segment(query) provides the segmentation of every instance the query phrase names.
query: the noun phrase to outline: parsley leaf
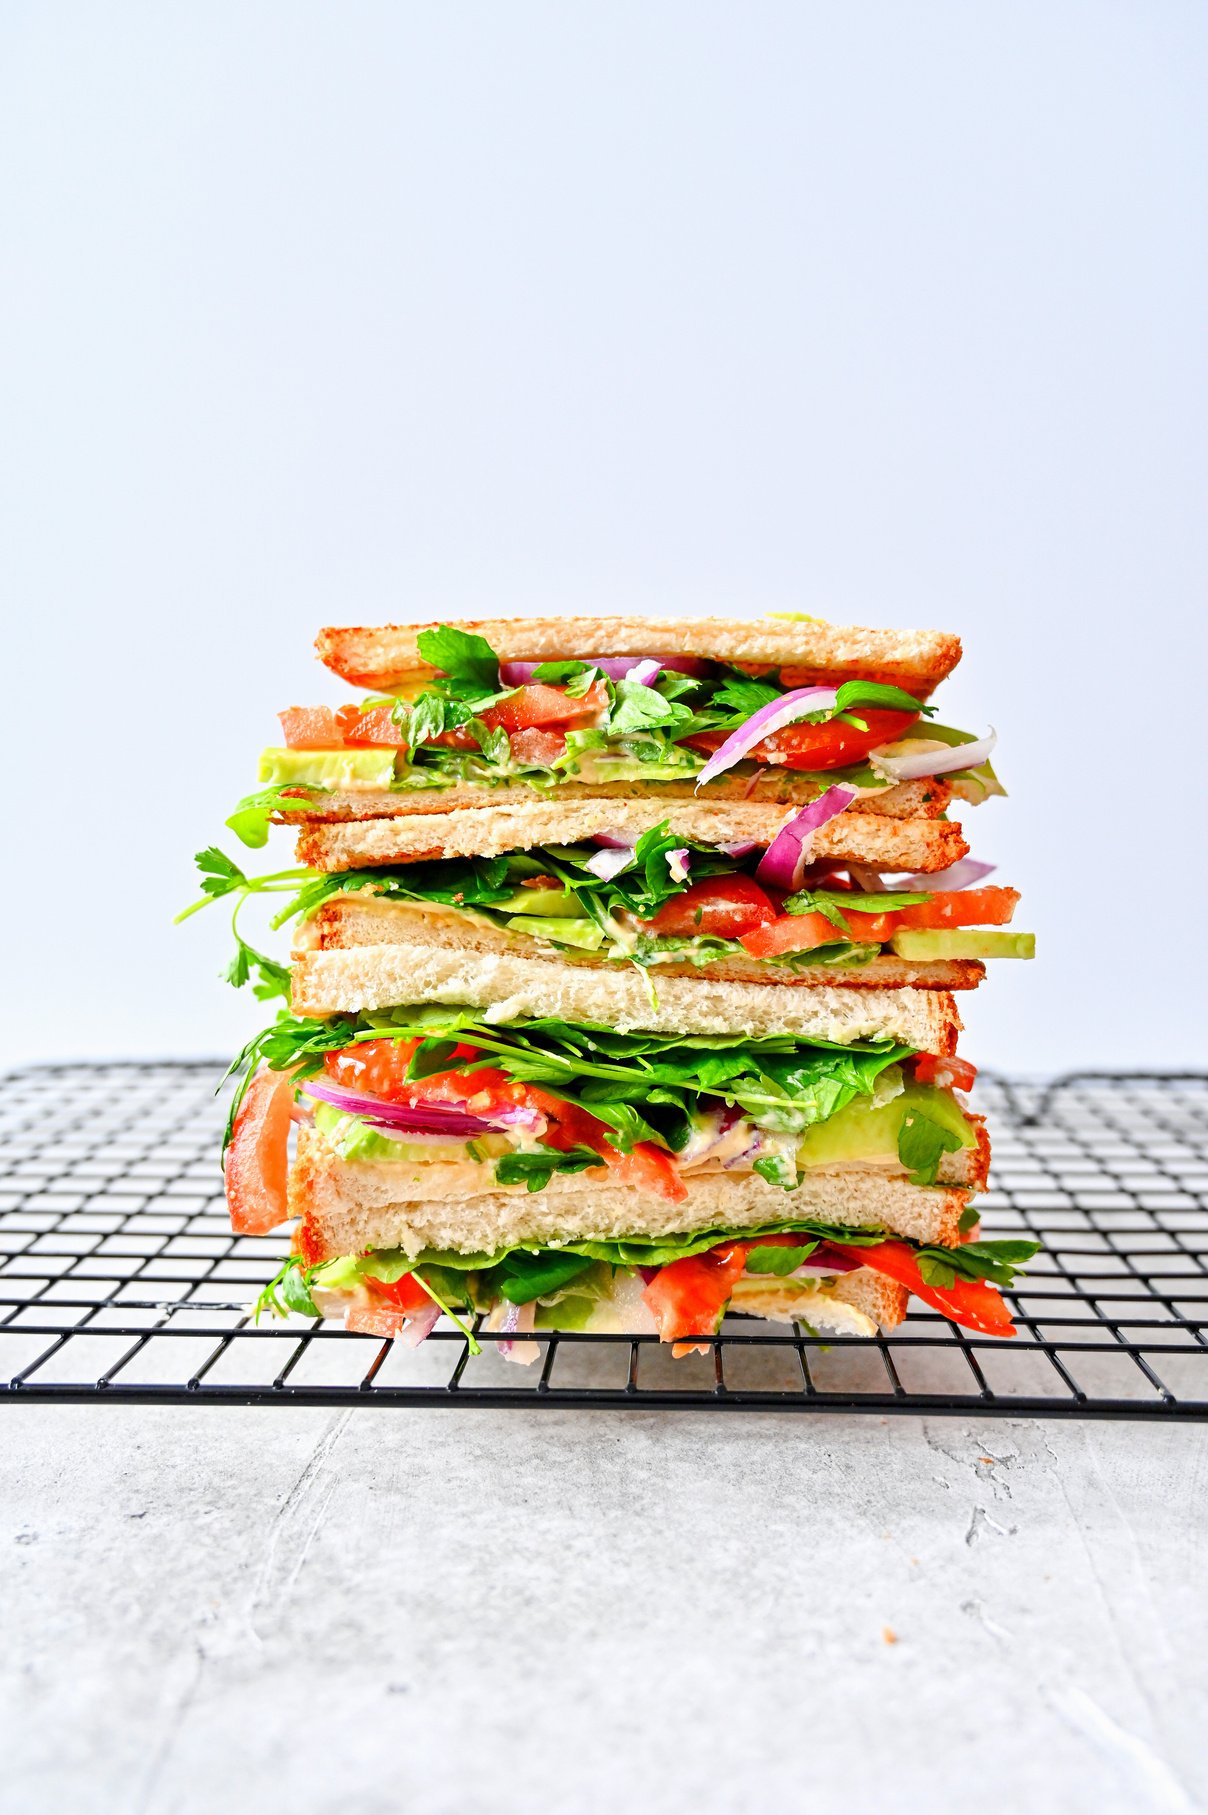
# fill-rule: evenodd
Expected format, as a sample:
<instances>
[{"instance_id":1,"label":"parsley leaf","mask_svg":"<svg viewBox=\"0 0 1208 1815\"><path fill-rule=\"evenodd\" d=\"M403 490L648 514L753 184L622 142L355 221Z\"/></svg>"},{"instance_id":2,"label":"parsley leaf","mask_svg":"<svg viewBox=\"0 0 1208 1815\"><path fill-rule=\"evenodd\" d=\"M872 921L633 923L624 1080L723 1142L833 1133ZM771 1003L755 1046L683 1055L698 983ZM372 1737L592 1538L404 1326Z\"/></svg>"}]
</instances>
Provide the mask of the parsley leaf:
<instances>
[{"instance_id":1,"label":"parsley leaf","mask_svg":"<svg viewBox=\"0 0 1208 1815\"><path fill-rule=\"evenodd\" d=\"M417 648L423 660L452 680L481 692L496 693L500 686L498 658L484 638L446 623L433 629L421 631L417 638Z\"/></svg>"},{"instance_id":2,"label":"parsley leaf","mask_svg":"<svg viewBox=\"0 0 1208 1815\"><path fill-rule=\"evenodd\" d=\"M447 714L447 703L443 696L433 690L429 690L420 695L406 719L409 753L413 752L420 745L435 741L446 728Z\"/></svg>"},{"instance_id":3,"label":"parsley leaf","mask_svg":"<svg viewBox=\"0 0 1208 1815\"><path fill-rule=\"evenodd\" d=\"M916 1185L931 1185L935 1183L940 1160L944 1153L958 1150L962 1144L959 1136L912 1108L904 1115L899 1135L898 1148L899 1158L912 1183Z\"/></svg>"},{"instance_id":4,"label":"parsley leaf","mask_svg":"<svg viewBox=\"0 0 1208 1815\"><path fill-rule=\"evenodd\" d=\"M516 1151L498 1157L495 1168L495 1181L501 1185L525 1183L529 1192L536 1192L547 1186L554 1173L575 1173L604 1164L599 1154L589 1147L578 1144L566 1152L544 1147L537 1151ZM513 1302L527 1302L523 1298Z\"/></svg>"},{"instance_id":5,"label":"parsley leaf","mask_svg":"<svg viewBox=\"0 0 1208 1815\"><path fill-rule=\"evenodd\" d=\"M794 1246L763 1245L752 1249L748 1256L745 1269L748 1274L784 1277L794 1272L817 1247L817 1241Z\"/></svg>"},{"instance_id":6,"label":"parsley leaf","mask_svg":"<svg viewBox=\"0 0 1208 1815\"><path fill-rule=\"evenodd\" d=\"M628 680L621 680L614 685L615 701L609 715L607 729L614 736L645 729L685 723L695 717L690 709L666 697L656 689Z\"/></svg>"}]
</instances>

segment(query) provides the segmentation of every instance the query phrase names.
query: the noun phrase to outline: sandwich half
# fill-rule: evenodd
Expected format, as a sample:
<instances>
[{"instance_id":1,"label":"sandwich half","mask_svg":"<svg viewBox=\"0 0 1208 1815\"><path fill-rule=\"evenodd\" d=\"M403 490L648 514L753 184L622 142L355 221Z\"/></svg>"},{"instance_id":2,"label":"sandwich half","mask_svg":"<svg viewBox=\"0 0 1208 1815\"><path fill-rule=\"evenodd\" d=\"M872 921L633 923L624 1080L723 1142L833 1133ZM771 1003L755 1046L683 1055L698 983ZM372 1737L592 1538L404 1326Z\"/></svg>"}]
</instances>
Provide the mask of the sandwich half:
<instances>
[{"instance_id":1,"label":"sandwich half","mask_svg":"<svg viewBox=\"0 0 1208 1815\"><path fill-rule=\"evenodd\" d=\"M479 1315L507 1337L529 1329L631 1330L679 1343L714 1335L728 1307L753 1309L844 1334L868 1334L901 1321L910 1290L972 1327L1009 1335L1011 1322L998 1292L1027 1245L977 1242L974 1194L985 1188L989 1153L984 1128L956 1088L972 1075L953 1055L960 1023L951 996L932 989L851 990L665 978L654 997L639 974L589 972L528 959L395 944L306 953L294 967L293 1011L245 1051L246 1082L233 1117L226 1172L234 1226L252 1234L297 1217L293 1256L266 1294L267 1306L345 1312L351 1326L420 1340L441 1313ZM303 1121L291 1163L286 1148L292 1121Z\"/></svg>"},{"instance_id":2,"label":"sandwich half","mask_svg":"<svg viewBox=\"0 0 1208 1815\"><path fill-rule=\"evenodd\" d=\"M231 822L258 835L266 818L326 822L406 816L530 800L702 800L802 806L836 783L850 790L859 811L870 818L927 819L942 814L953 794L975 802L1000 789L988 761L992 741L937 723L928 696L960 658L959 640L942 632L872 632L798 621L566 619L322 631L317 643L322 660L344 679L377 689L369 698L339 707L292 707L281 714L282 742L262 753L259 792L244 801Z\"/></svg>"}]
</instances>

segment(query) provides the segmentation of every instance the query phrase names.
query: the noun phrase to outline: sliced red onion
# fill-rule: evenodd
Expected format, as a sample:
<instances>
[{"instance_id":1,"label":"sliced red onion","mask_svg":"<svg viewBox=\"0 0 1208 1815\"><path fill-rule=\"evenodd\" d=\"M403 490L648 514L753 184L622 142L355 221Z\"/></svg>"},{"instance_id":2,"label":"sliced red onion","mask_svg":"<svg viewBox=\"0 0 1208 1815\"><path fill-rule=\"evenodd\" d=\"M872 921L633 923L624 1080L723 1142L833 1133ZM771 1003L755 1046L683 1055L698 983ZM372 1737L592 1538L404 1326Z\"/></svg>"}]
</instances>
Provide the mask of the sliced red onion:
<instances>
[{"instance_id":1,"label":"sliced red onion","mask_svg":"<svg viewBox=\"0 0 1208 1815\"><path fill-rule=\"evenodd\" d=\"M754 841L738 841L721 845L717 847L720 852L734 859L744 858L760 847Z\"/></svg>"},{"instance_id":2,"label":"sliced red onion","mask_svg":"<svg viewBox=\"0 0 1208 1815\"><path fill-rule=\"evenodd\" d=\"M334 1087L311 1079L305 1081L301 1087L305 1093L328 1103L343 1112L359 1116L375 1129L405 1137L409 1132L474 1136L497 1128L518 1125L532 1130L544 1124L540 1111L521 1105L510 1105L484 1118L454 1105L426 1103L412 1105L391 1103L368 1094Z\"/></svg>"},{"instance_id":3,"label":"sliced red onion","mask_svg":"<svg viewBox=\"0 0 1208 1815\"><path fill-rule=\"evenodd\" d=\"M604 882L610 881L630 863L633 857L633 846L622 848L612 848L600 850L587 860L584 867Z\"/></svg>"},{"instance_id":4,"label":"sliced red onion","mask_svg":"<svg viewBox=\"0 0 1208 1815\"><path fill-rule=\"evenodd\" d=\"M837 700L836 690L830 688L815 686L794 690L760 708L739 728L728 737L701 770L696 784L698 788L739 762L762 740L812 712L833 709Z\"/></svg>"},{"instance_id":5,"label":"sliced red onion","mask_svg":"<svg viewBox=\"0 0 1208 1815\"><path fill-rule=\"evenodd\" d=\"M756 869L756 879L763 884L791 892L799 887L808 856L808 840L822 825L847 808L856 797L856 790L842 785L834 785L799 812L779 832Z\"/></svg>"},{"instance_id":6,"label":"sliced red onion","mask_svg":"<svg viewBox=\"0 0 1208 1815\"><path fill-rule=\"evenodd\" d=\"M665 853L671 879L676 882L684 883L688 882L691 859L690 851L686 848L678 848Z\"/></svg>"},{"instance_id":7,"label":"sliced red onion","mask_svg":"<svg viewBox=\"0 0 1208 1815\"><path fill-rule=\"evenodd\" d=\"M683 656L666 657L576 658L597 669L610 680L630 679L650 686L661 670L670 670L696 679L708 673L709 665L704 659ZM531 681L536 669L545 663L528 661L509 661L500 664L500 682L507 687L521 686Z\"/></svg>"},{"instance_id":8,"label":"sliced red onion","mask_svg":"<svg viewBox=\"0 0 1208 1815\"><path fill-rule=\"evenodd\" d=\"M633 840L618 832L601 831L592 835L592 842L610 849L623 849L632 851L634 844Z\"/></svg>"},{"instance_id":9,"label":"sliced red onion","mask_svg":"<svg viewBox=\"0 0 1208 1815\"><path fill-rule=\"evenodd\" d=\"M880 872L866 867L849 863L847 867L850 878L855 887L865 893L885 892L887 886Z\"/></svg>"},{"instance_id":10,"label":"sliced red onion","mask_svg":"<svg viewBox=\"0 0 1208 1815\"><path fill-rule=\"evenodd\" d=\"M439 1304L432 1302L423 1309L408 1312L405 1326L397 1339L403 1349L413 1349L419 1346L431 1333L442 1313Z\"/></svg>"},{"instance_id":11,"label":"sliced red onion","mask_svg":"<svg viewBox=\"0 0 1208 1815\"><path fill-rule=\"evenodd\" d=\"M894 757L872 751L869 761L878 769L895 781L919 779L975 768L988 759L996 745L997 736L992 726L989 735L977 741Z\"/></svg>"},{"instance_id":12,"label":"sliced red onion","mask_svg":"<svg viewBox=\"0 0 1208 1815\"><path fill-rule=\"evenodd\" d=\"M966 857L944 870L930 874L914 873L902 877L891 885L895 891L909 891L962 890L994 873L996 865Z\"/></svg>"},{"instance_id":13,"label":"sliced red onion","mask_svg":"<svg viewBox=\"0 0 1208 1815\"><path fill-rule=\"evenodd\" d=\"M506 1339L496 1344L497 1352L511 1362L527 1365L539 1357L541 1350L536 1343L513 1340L515 1335L533 1330L535 1326L536 1305L535 1300L523 1305L507 1304L496 1322L493 1315L484 1327L489 1329L493 1323L495 1329L505 1334Z\"/></svg>"}]
</instances>

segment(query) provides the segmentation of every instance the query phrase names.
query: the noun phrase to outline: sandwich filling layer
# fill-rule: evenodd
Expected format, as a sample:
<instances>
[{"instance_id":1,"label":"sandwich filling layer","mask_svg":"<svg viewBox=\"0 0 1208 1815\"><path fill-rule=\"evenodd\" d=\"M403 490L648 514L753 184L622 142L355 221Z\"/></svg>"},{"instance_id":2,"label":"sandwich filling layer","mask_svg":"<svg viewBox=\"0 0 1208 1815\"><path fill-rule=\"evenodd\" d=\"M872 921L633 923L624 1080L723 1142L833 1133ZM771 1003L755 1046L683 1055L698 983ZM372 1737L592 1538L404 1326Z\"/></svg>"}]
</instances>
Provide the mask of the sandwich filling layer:
<instances>
[{"instance_id":1,"label":"sandwich filling layer","mask_svg":"<svg viewBox=\"0 0 1208 1815\"><path fill-rule=\"evenodd\" d=\"M597 788L753 780L768 767L876 794L896 786L903 760L913 774L943 773L954 792L974 802L1001 790L978 738L928 721L934 709L900 686L853 678L833 688L810 683L806 670L668 656L502 663L485 638L447 624L419 634L419 649L435 674L343 708L291 708L281 714L284 741L262 755L259 778L278 807L298 806L299 792L321 817L324 794L513 786L554 791L568 784ZM971 746L967 765L952 754L964 745Z\"/></svg>"}]
</instances>

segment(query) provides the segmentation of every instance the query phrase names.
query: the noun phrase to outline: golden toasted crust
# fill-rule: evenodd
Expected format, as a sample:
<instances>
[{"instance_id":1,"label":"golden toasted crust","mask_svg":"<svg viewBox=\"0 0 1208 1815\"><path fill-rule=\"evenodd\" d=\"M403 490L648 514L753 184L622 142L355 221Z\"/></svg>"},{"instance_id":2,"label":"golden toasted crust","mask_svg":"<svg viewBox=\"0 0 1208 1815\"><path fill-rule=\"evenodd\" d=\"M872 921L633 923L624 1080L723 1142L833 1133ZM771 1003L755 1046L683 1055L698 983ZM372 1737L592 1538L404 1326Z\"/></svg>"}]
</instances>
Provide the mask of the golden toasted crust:
<instances>
[{"instance_id":1,"label":"golden toasted crust","mask_svg":"<svg viewBox=\"0 0 1208 1815\"><path fill-rule=\"evenodd\" d=\"M687 1181L687 1199L676 1202L603 1181L585 1189L563 1175L539 1192L496 1190L439 1197L425 1196L424 1167L390 1162L344 1161L319 1132L302 1128L289 1183L289 1214L303 1219L305 1233L298 1245L312 1260L399 1246L412 1255L425 1248L487 1254L516 1243L662 1236L712 1228L743 1229L809 1216L846 1228L877 1228L928 1245L955 1246L959 1240L959 1219L969 1200L968 1189L954 1186L918 1187L901 1177L858 1168L817 1169L806 1174L799 1186L786 1192L753 1175L722 1174Z\"/></svg>"},{"instance_id":2,"label":"golden toasted crust","mask_svg":"<svg viewBox=\"0 0 1208 1815\"><path fill-rule=\"evenodd\" d=\"M712 982L694 978L661 978L654 1001L647 980L630 970L602 973L525 958L400 943L304 953L292 971L292 1006L296 1014L323 1018L433 1002L488 1010L487 1019L497 1023L554 1017L573 1023L603 1025L619 1031L762 1037L780 1034L841 1044L884 1037L938 1056L951 1056L962 1022L949 992L911 989L853 990L823 985L803 992L790 985Z\"/></svg>"},{"instance_id":3,"label":"golden toasted crust","mask_svg":"<svg viewBox=\"0 0 1208 1815\"><path fill-rule=\"evenodd\" d=\"M630 799L650 804L653 824L663 815L665 804L686 800L708 805L734 803L804 806L821 792L817 781L789 769L768 767L752 778L727 773L697 792L692 778L672 783L619 782L599 785L561 783L552 794L519 781L493 788L471 784L408 791L385 789L334 790L309 797L297 795L297 809L274 812L274 824L318 824L421 815L440 815L467 808L494 810L518 805ZM927 778L864 794L859 801L859 812L896 819L937 818L947 809L954 791L940 778Z\"/></svg>"},{"instance_id":4,"label":"golden toasted crust","mask_svg":"<svg viewBox=\"0 0 1208 1815\"><path fill-rule=\"evenodd\" d=\"M545 801L493 810L461 809L441 816L429 815L304 827L297 840L298 863L327 872L456 856L495 855L548 843L573 843L607 832L635 840L641 832L665 820L673 834L709 845L748 841L767 846L793 815L791 808L684 801L652 804L644 800L611 800L568 803ZM810 838L811 857L893 871L932 872L946 868L969 852L960 824L944 820L889 819L849 809L823 824Z\"/></svg>"},{"instance_id":5,"label":"golden toasted crust","mask_svg":"<svg viewBox=\"0 0 1208 1815\"><path fill-rule=\"evenodd\" d=\"M682 654L730 663L788 666L802 671L798 685L861 678L897 684L924 699L957 664L962 653L959 637L935 630L885 630L835 626L819 620L692 618L672 619L557 617L452 621L461 629L484 637L501 660L581 659ZM347 681L370 688L391 688L435 671L419 656L418 636L431 625L323 628L315 642L321 661Z\"/></svg>"},{"instance_id":6,"label":"golden toasted crust","mask_svg":"<svg viewBox=\"0 0 1208 1815\"><path fill-rule=\"evenodd\" d=\"M295 945L296 953L395 943L438 946L448 950L505 953L591 969L615 970L625 961L557 945L497 926L471 912L449 909L442 913L430 913L425 906L379 899L368 889L326 901L299 931ZM908 987L947 990L973 989L985 978L985 964L974 960L910 961L885 953L864 965L849 967L818 965L798 971L745 957L723 956L701 966L688 961L661 963L651 969L655 982L669 976L806 987L828 985L859 989Z\"/></svg>"}]
</instances>

